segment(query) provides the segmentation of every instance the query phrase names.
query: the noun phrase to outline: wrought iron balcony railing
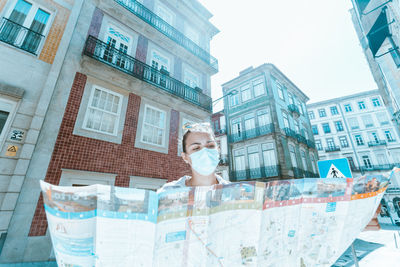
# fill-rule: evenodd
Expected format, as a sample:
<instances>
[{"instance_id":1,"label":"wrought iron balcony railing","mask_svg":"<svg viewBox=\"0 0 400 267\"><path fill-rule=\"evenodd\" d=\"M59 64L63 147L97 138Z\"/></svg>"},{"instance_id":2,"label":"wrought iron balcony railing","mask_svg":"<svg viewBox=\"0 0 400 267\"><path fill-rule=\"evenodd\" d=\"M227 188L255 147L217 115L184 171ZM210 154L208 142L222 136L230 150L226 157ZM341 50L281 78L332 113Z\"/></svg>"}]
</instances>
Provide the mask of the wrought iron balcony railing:
<instances>
[{"instance_id":1,"label":"wrought iron balcony railing","mask_svg":"<svg viewBox=\"0 0 400 267\"><path fill-rule=\"evenodd\" d=\"M329 146L325 148L325 152L332 152L339 151L341 150L339 146Z\"/></svg>"},{"instance_id":2,"label":"wrought iron balcony railing","mask_svg":"<svg viewBox=\"0 0 400 267\"><path fill-rule=\"evenodd\" d=\"M297 167L293 167L293 171L295 179L296 178L301 178L305 177L305 172L304 170Z\"/></svg>"},{"instance_id":3,"label":"wrought iron balcony railing","mask_svg":"<svg viewBox=\"0 0 400 267\"><path fill-rule=\"evenodd\" d=\"M220 155L220 160L219 165L228 165L229 163L229 158L227 154L224 154Z\"/></svg>"},{"instance_id":4,"label":"wrought iron balcony railing","mask_svg":"<svg viewBox=\"0 0 400 267\"><path fill-rule=\"evenodd\" d=\"M297 140L297 133L293 130L289 128L286 127L282 129L284 130L286 136L291 137Z\"/></svg>"},{"instance_id":5,"label":"wrought iron balcony railing","mask_svg":"<svg viewBox=\"0 0 400 267\"><path fill-rule=\"evenodd\" d=\"M289 104L288 107L288 109L290 112L297 113L298 116L300 113L300 111L297 105L293 104Z\"/></svg>"},{"instance_id":6,"label":"wrought iron balcony railing","mask_svg":"<svg viewBox=\"0 0 400 267\"><path fill-rule=\"evenodd\" d=\"M304 171L304 174L305 178L317 178L320 176L316 173L307 171Z\"/></svg>"},{"instance_id":7,"label":"wrought iron balcony railing","mask_svg":"<svg viewBox=\"0 0 400 267\"><path fill-rule=\"evenodd\" d=\"M153 85L196 105L199 106L208 111L212 110L211 105L212 101L210 97L187 85L152 67L101 41L92 36L88 36L84 50L84 54L108 65L132 76Z\"/></svg>"},{"instance_id":8,"label":"wrought iron balcony railing","mask_svg":"<svg viewBox=\"0 0 400 267\"><path fill-rule=\"evenodd\" d=\"M160 17L153 13L153 12L137 1L133 0L113 0L141 19L153 27L178 44L183 47L190 52L212 67L216 71L218 71L218 63L217 59L212 56L205 50L199 46L175 28L169 24Z\"/></svg>"},{"instance_id":9,"label":"wrought iron balcony railing","mask_svg":"<svg viewBox=\"0 0 400 267\"><path fill-rule=\"evenodd\" d=\"M274 125L275 124L271 123L266 125L261 126L251 129L235 133L229 135L229 139L231 143L238 142L240 141L249 139L268 134L274 132Z\"/></svg>"},{"instance_id":10,"label":"wrought iron balcony railing","mask_svg":"<svg viewBox=\"0 0 400 267\"><path fill-rule=\"evenodd\" d=\"M233 181L250 180L257 179L261 179L280 176L280 165L275 165L271 166L265 166L258 168L249 169L241 170L235 170L231 171L231 178Z\"/></svg>"},{"instance_id":11,"label":"wrought iron balcony railing","mask_svg":"<svg viewBox=\"0 0 400 267\"><path fill-rule=\"evenodd\" d=\"M352 171L357 172L364 171L362 172L371 171L389 170L390 170L394 168L395 167L400 167L400 163L393 163L389 164L373 165L357 167L353 165L354 166L350 166Z\"/></svg>"},{"instance_id":12,"label":"wrought iron balcony railing","mask_svg":"<svg viewBox=\"0 0 400 267\"><path fill-rule=\"evenodd\" d=\"M45 36L21 25L8 19L3 17L1 21L0 28L0 41L8 44L33 54L36 55L39 47L44 37Z\"/></svg>"},{"instance_id":13,"label":"wrought iron balcony railing","mask_svg":"<svg viewBox=\"0 0 400 267\"><path fill-rule=\"evenodd\" d=\"M310 149L311 148L315 149L316 147L315 146L315 142L311 141L312 140L307 139L307 145Z\"/></svg>"},{"instance_id":14,"label":"wrought iron balcony railing","mask_svg":"<svg viewBox=\"0 0 400 267\"><path fill-rule=\"evenodd\" d=\"M382 140L377 140L379 141L374 141L368 142L368 146L371 147L376 146L387 145L386 141Z\"/></svg>"},{"instance_id":15,"label":"wrought iron balcony railing","mask_svg":"<svg viewBox=\"0 0 400 267\"><path fill-rule=\"evenodd\" d=\"M307 140L303 135L299 134L297 134L297 138L298 142L302 143L306 145L307 145Z\"/></svg>"}]
</instances>

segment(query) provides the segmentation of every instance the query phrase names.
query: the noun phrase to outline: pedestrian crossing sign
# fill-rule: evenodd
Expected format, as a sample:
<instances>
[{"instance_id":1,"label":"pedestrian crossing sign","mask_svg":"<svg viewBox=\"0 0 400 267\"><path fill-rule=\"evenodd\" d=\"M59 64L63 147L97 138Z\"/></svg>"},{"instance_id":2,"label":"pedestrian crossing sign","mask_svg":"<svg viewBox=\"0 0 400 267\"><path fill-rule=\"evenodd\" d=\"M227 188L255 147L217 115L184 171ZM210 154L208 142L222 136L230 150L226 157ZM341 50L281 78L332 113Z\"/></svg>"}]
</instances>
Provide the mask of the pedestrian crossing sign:
<instances>
[{"instance_id":1,"label":"pedestrian crossing sign","mask_svg":"<svg viewBox=\"0 0 400 267\"><path fill-rule=\"evenodd\" d=\"M345 158L341 158L339 159L318 161L318 167L321 179L322 178L351 178L352 176L351 170L347 159Z\"/></svg>"}]
</instances>

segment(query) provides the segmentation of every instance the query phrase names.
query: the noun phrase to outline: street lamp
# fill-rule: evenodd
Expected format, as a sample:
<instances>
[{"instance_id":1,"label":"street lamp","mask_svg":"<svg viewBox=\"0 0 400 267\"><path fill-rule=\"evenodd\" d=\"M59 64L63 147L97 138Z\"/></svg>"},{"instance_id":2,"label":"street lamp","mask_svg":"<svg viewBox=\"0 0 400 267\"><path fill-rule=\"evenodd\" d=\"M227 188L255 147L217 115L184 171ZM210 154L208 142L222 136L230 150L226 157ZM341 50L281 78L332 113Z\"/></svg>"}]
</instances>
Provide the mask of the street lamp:
<instances>
[{"instance_id":1,"label":"street lamp","mask_svg":"<svg viewBox=\"0 0 400 267\"><path fill-rule=\"evenodd\" d=\"M214 106L216 102L226 97L231 95L232 96L238 94L238 90L235 89L235 90L230 91L229 93L213 101L212 100L212 105Z\"/></svg>"}]
</instances>

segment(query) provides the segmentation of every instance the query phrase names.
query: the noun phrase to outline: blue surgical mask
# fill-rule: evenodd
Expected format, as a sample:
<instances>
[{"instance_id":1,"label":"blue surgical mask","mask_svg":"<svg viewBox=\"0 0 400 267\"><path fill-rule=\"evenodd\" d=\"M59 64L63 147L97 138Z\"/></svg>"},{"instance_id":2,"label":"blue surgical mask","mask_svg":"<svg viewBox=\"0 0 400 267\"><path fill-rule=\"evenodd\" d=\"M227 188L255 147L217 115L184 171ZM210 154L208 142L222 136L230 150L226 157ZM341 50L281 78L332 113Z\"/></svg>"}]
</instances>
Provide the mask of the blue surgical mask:
<instances>
[{"instance_id":1,"label":"blue surgical mask","mask_svg":"<svg viewBox=\"0 0 400 267\"><path fill-rule=\"evenodd\" d=\"M190 156L192 163L192 167L195 171L204 176L209 175L214 172L219 162L219 153L217 149L212 149L204 148L194 153L190 154Z\"/></svg>"}]
</instances>

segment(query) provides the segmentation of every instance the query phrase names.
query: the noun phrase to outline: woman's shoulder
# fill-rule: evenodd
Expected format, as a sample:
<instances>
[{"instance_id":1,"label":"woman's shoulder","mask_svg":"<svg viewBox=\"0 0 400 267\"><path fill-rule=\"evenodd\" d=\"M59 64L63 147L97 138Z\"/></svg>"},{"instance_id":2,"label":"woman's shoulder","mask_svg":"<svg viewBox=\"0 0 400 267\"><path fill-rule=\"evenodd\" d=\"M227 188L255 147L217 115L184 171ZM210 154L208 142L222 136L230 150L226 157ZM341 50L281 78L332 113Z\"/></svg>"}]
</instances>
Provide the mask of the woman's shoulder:
<instances>
[{"instance_id":1,"label":"woman's shoulder","mask_svg":"<svg viewBox=\"0 0 400 267\"><path fill-rule=\"evenodd\" d=\"M185 183L188 178L190 178L190 176L183 176L177 180L169 182L165 184L159 189L158 188L157 193L159 193L168 189L170 189L178 187L185 187L186 185Z\"/></svg>"}]
</instances>

